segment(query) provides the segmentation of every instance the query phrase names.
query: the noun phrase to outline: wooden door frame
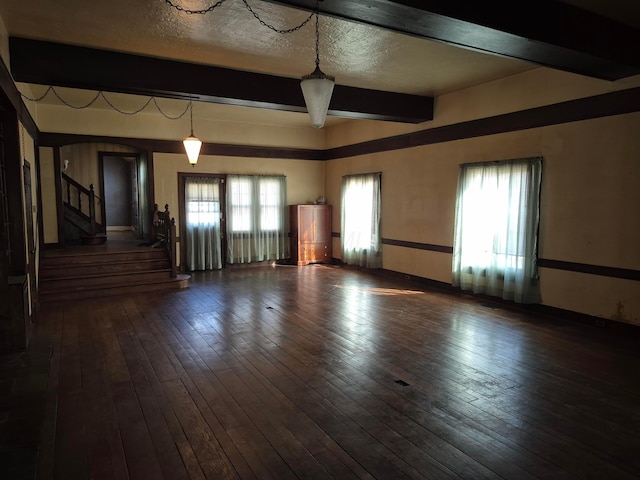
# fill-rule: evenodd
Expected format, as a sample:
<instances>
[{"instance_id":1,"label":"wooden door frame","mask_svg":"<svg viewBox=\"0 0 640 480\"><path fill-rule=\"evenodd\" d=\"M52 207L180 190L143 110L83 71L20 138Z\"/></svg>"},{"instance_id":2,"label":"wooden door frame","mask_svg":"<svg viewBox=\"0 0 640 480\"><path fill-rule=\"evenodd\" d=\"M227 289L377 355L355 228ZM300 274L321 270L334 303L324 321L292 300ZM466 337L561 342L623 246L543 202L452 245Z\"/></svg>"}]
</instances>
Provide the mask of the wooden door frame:
<instances>
[{"instance_id":1,"label":"wooden door frame","mask_svg":"<svg viewBox=\"0 0 640 480\"><path fill-rule=\"evenodd\" d=\"M36 255L37 251L36 240L33 217L33 186L31 180L31 164L23 157L23 177L25 204L25 223L28 261L26 267L26 272L29 278L30 304L32 315L38 308L38 296L36 276ZM26 181L28 177L29 183L29 191L27 191Z\"/></svg>"},{"instance_id":2,"label":"wooden door frame","mask_svg":"<svg viewBox=\"0 0 640 480\"><path fill-rule=\"evenodd\" d=\"M135 167L137 169L140 162L140 152L120 152L98 151L99 168L98 166L101 195L101 214L105 232L106 234L107 227L105 186L104 175L104 157L134 157ZM140 192L139 175L136 175L136 180L138 183L137 187L138 197ZM139 209L140 198L139 197L136 201ZM136 234L140 230L138 224ZM140 215L138 215L138 222L140 222ZM131 188L133 190L133 184ZM131 192L133 197L133 191Z\"/></svg>"}]
</instances>

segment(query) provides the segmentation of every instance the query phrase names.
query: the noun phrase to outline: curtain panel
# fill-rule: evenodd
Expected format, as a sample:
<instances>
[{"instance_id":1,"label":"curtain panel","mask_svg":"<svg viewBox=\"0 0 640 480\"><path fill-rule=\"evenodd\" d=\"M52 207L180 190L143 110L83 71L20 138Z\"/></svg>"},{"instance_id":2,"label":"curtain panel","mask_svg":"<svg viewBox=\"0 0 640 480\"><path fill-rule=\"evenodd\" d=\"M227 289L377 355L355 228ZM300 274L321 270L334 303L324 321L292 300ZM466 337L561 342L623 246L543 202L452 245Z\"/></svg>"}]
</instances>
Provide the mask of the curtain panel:
<instances>
[{"instance_id":1,"label":"curtain panel","mask_svg":"<svg viewBox=\"0 0 640 480\"><path fill-rule=\"evenodd\" d=\"M381 235L380 231L381 211L381 173L370 173L344 176L342 182L341 229L341 247L342 261L347 264L361 266L369 268L382 268Z\"/></svg>"},{"instance_id":2,"label":"curtain panel","mask_svg":"<svg viewBox=\"0 0 640 480\"><path fill-rule=\"evenodd\" d=\"M541 182L542 158L518 160L461 165L457 193L453 263L453 285L465 290L499 297L521 303L536 303L540 301L537 264L540 186Z\"/></svg>"},{"instance_id":3,"label":"curtain panel","mask_svg":"<svg viewBox=\"0 0 640 480\"><path fill-rule=\"evenodd\" d=\"M222 269L220 218L221 214L220 201L220 178L200 177L185 177L186 232L186 265L189 271Z\"/></svg>"},{"instance_id":4,"label":"curtain panel","mask_svg":"<svg viewBox=\"0 0 640 480\"><path fill-rule=\"evenodd\" d=\"M289 246L286 219L287 197L286 176L227 175L227 261L231 264L283 259L288 257Z\"/></svg>"}]
</instances>

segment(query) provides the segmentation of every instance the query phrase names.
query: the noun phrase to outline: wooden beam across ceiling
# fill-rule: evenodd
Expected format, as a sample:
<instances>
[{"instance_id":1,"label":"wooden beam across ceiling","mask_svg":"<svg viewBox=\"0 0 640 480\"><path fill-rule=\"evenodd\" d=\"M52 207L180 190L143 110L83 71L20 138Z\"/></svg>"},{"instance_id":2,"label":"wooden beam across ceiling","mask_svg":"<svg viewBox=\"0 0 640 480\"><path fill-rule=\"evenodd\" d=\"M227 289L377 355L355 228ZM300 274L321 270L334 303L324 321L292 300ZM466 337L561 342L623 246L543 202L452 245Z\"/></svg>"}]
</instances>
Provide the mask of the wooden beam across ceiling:
<instances>
[{"instance_id":1,"label":"wooden beam across ceiling","mask_svg":"<svg viewBox=\"0 0 640 480\"><path fill-rule=\"evenodd\" d=\"M144 56L15 37L11 37L9 41L11 61L11 71L15 81L35 84L171 98L299 112L307 112L298 79L235 70L214 66L202 65ZM433 97L421 96L336 85L329 109L329 114L343 117L411 123L419 123L433 119Z\"/></svg>"},{"instance_id":2,"label":"wooden beam across ceiling","mask_svg":"<svg viewBox=\"0 0 640 480\"><path fill-rule=\"evenodd\" d=\"M524 2L505 0L466 1L434 0L427 2L416 0L320 0L319 11L323 14L349 21L353 21L481 52L526 61L535 64L605 80L615 80L640 74L640 30L559 1L543 0ZM315 8L316 0L264 0L273 3L309 10Z\"/></svg>"}]
</instances>

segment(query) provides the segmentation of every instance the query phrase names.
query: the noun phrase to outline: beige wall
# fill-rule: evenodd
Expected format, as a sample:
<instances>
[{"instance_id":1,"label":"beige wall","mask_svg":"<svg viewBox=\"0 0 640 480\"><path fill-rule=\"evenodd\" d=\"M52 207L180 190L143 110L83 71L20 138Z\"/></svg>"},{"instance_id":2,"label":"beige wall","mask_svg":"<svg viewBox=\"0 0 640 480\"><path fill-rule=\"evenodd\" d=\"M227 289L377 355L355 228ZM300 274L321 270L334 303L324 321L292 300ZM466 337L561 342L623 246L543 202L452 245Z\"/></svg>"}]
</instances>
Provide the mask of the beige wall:
<instances>
[{"instance_id":1,"label":"beige wall","mask_svg":"<svg viewBox=\"0 0 640 480\"><path fill-rule=\"evenodd\" d=\"M8 37L8 33L2 17L0 17L0 57L6 66L10 65L10 58Z\"/></svg>"},{"instance_id":2,"label":"beige wall","mask_svg":"<svg viewBox=\"0 0 640 480\"><path fill-rule=\"evenodd\" d=\"M640 75L615 82L604 81L544 68L537 68L514 76L483 84L435 98L434 120L415 125L386 122L364 121L351 121L327 128L326 146L330 148L442 126L547 105L640 86Z\"/></svg>"},{"instance_id":3,"label":"beige wall","mask_svg":"<svg viewBox=\"0 0 640 480\"><path fill-rule=\"evenodd\" d=\"M118 137L172 140L181 140L190 134L189 117L185 116L178 120L169 120L161 115L154 107L150 106L141 113L131 116L121 114L106 108L89 108L82 110L75 110L65 106L39 103L37 107L37 120L39 129L44 132L48 132L93 135L105 135ZM224 112L233 107L221 105L194 104L194 133L204 142L273 147L323 149L325 144L325 131L308 127L278 126L259 124L248 124L235 121L225 121ZM184 109L186 102L177 102L164 112L171 115L179 115ZM133 111L141 105L117 103L115 94L107 94L119 108L129 111ZM211 117L205 118L197 115L197 111L210 113ZM80 105L89 99L76 99L75 104ZM163 98L160 102L164 105L168 101Z\"/></svg>"},{"instance_id":4,"label":"beige wall","mask_svg":"<svg viewBox=\"0 0 640 480\"><path fill-rule=\"evenodd\" d=\"M40 165L40 170L42 205L43 231L43 239L45 244L58 243L57 214L57 207L55 189L55 184L57 176L55 171L54 164L53 148L49 147L39 147Z\"/></svg>"},{"instance_id":5,"label":"beige wall","mask_svg":"<svg viewBox=\"0 0 640 480\"><path fill-rule=\"evenodd\" d=\"M209 156L201 155L197 165L193 167L189 164L185 154L170 154L154 153L154 178L155 200L161 210L168 203L172 217L178 226L180 221L178 194L178 173L250 174L271 175L284 175L287 179L287 200L289 204L310 203L324 193L324 178L325 162L317 161L303 161L291 160ZM176 254L180 265L180 246L178 242Z\"/></svg>"},{"instance_id":6,"label":"beige wall","mask_svg":"<svg viewBox=\"0 0 640 480\"><path fill-rule=\"evenodd\" d=\"M640 112L560 125L468 139L331 161L326 164L328 202L339 205L341 177L347 174L382 171L382 234L384 238L452 247L455 202L458 168L461 163L539 156L544 157L539 254L541 258L619 268L640 270L640 216L636 214L640 201L640 189L637 185L640 174ZM640 325L640 282L543 268L540 272L543 303L550 306ZM451 254L384 245L383 250L383 268L443 282L451 283ZM573 91L563 81L557 93L552 87L556 72L551 72L547 81L542 81L540 69L511 79L515 84L504 90L512 97L517 110L535 105L535 98L557 101L594 92L594 81L576 77ZM474 102L470 90L459 93L460 105L449 117L457 121L494 115L500 110L482 99ZM353 126L351 138L335 128L328 133L328 144L333 145L355 143L367 137L368 132L361 126ZM527 90L517 100L513 93L522 79ZM339 209L335 209L333 231L340 231ZM599 82L602 93L617 86L607 82ZM489 84L477 87L477 94L481 96L491 89ZM451 94L441 104L455 105L456 94ZM334 256L340 257L339 240L334 238ZM465 105L477 105L479 110L463 111ZM499 104L502 97L495 90L492 97ZM398 131L396 126L388 130L390 135ZM540 83L536 89L530 75ZM387 136L382 130L375 135Z\"/></svg>"}]
</instances>

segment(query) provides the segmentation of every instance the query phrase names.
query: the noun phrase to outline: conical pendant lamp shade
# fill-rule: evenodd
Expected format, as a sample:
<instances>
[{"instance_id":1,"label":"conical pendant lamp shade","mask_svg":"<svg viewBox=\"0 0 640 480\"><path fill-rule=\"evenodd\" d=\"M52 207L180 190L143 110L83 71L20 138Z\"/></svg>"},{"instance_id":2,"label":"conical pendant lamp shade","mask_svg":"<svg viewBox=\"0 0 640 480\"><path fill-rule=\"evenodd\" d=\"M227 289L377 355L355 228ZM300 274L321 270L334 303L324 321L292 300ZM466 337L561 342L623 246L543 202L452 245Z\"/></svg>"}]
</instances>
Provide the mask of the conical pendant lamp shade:
<instances>
[{"instance_id":1,"label":"conical pendant lamp shade","mask_svg":"<svg viewBox=\"0 0 640 480\"><path fill-rule=\"evenodd\" d=\"M316 128L322 128L324 125L333 90L335 83L335 77L324 74L317 65L316 68L311 74L303 76L301 82L301 87L312 126Z\"/></svg>"},{"instance_id":2,"label":"conical pendant lamp shade","mask_svg":"<svg viewBox=\"0 0 640 480\"><path fill-rule=\"evenodd\" d=\"M187 155L189 163L193 166L197 165L200 150L203 143L198 138L194 136L193 131L193 102L190 100L189 105L191 131L190 135L183 140L183 144L185 148Z\"/></svg>"},{"instance_id":3,"label":"conical pendant lamp shade","mask_svg":"<svg viewBox=\"0 0 640 480\"><path fill-rule=\"evenodd\" d=\"M185 148L189 163L194 166L197 164L200 150L202 143L198 138L193 135L192 131L191 135L183 140L183 143Z\"/></svg>"}]
</instances>

